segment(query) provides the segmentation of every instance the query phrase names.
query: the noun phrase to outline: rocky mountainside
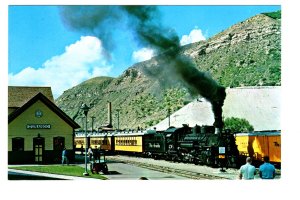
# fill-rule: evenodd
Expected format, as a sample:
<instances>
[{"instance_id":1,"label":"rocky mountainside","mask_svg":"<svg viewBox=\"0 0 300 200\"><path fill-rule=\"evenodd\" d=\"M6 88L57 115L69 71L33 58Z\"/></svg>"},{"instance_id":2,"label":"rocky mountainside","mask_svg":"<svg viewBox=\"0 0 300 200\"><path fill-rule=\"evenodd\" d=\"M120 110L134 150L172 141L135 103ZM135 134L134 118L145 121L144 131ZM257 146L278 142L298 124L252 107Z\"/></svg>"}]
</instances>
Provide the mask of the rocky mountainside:
<instances>
[{"instance_id":1,"label":"rocky mountainside","mask_svg":"<svg viewBox=\"0 0 300 200\"><path fill-rule=\"evenodd\" d=\"M66 91L56 100L56 104L72 118L82 126L84 121L82 112L79 108L81 103L94 104L93 108L89 111L88 128L92 126L92 116L95 116L94 129L95 129L107 123L107 101L112 102L112 114L113 126L117 128L117 114L116 109L120 109L119 122L121 129L138 127L145 128L157 123L171 113L177 110L185 105L185 103L195 98L183 85L179 80L175 79L170 71L161 70L165 64L161 55L148 60L134 65L130 67L120 76L116 78L104 77L97 77L86 81ZM207 40L187 45L182 47L181 53L192 58L196 66L200 71L204 71L221 85L225 87L252 86L272 86L281 85L281 12L260 14L232 26Z\"/></svg>"}]
</instances>

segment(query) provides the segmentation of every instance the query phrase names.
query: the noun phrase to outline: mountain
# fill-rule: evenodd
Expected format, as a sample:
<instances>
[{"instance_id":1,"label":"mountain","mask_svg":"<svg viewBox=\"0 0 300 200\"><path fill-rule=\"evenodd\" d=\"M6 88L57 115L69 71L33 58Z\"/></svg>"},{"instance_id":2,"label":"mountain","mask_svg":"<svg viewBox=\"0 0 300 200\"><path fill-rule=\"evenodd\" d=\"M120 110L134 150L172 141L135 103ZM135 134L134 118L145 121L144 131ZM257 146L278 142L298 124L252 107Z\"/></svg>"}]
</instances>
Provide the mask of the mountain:
<instances>
[{"instance_id":1,"label":"mountain","mask_svg":"<svg viewBox=\"0 0 300 200\"><path fill-rule=\"evenodd\" d=\"M88 127L91 128L92 124L92 116L95 116L94 129L95 129L107 123L107 101L112 102L112 114L113 126L117 128L117 114L116 109L120 109L119 122L121 129L128 128L145 128L150 126L156 124L167 116L168 112L172 113L184 106L188 102L197 97L184 87L181 81L177 79L173 71L162 70L166 64L163 60L163 55L159 55L149 60L133 65L123 72L123 74L116 78L106 77L99 77L93 78L65 91L60 97L56 99L56 104L79 124L83 126L82 110L79 109L82 103L92 104L94 105L88 113ZM281 86L281 11L271 13L263 13L250 18L234 25L207 40L194 43L182 47L180 54L190 57L194 62L196 67L201 71L205 72L220 84L225 87L256 86Z\"/></svg>"}]
</instances>

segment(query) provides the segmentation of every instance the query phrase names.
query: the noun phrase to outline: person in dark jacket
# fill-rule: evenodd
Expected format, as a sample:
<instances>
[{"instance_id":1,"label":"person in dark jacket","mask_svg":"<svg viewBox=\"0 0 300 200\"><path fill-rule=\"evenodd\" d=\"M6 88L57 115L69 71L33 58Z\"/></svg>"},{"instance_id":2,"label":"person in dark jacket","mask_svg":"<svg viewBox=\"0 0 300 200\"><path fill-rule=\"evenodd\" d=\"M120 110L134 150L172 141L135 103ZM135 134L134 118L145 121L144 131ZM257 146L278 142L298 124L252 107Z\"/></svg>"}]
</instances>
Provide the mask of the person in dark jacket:
<instances>
[{"instance_id":1,"label":"person in dark jacket","mask_svg":"<svg viewBox=\"0 0 300 200\"><path fill-rule=\"evenodd\" d=\"M94 159L97 160L99 159L100 153L96 145L95 148L93 152L94 152Z\"/></svg>"}]
</instances>

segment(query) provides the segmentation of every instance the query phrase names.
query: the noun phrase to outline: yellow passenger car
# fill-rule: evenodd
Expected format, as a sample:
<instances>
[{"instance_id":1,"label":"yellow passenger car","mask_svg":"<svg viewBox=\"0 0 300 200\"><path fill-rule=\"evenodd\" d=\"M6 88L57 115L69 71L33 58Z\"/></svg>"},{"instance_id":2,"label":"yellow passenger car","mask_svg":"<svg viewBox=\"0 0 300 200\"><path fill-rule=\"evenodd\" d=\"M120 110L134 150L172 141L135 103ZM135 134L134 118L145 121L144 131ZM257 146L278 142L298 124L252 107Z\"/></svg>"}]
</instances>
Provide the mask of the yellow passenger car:
<instances>
[{"instance_id":1,"label":"yellow passenger car","mask_svg":"<svg viewBox=\"0 0 300 200\"><path fill-rule=\"evenodd\" d=\"M98 136L94 137L90 137L90 145L92 149L99 148L100 146L101 150L113 150L112 147L112 137L110 136Z\"/></svg>"},{"instance_id":2,"label":"yellow passenger car","mask_svg":"<svg viewBox=\"0 0 300 200\"><path fill-rule=\"evenodd\" d=\"M114 138L115 144L115 151L120 151L131 152L142 153L143 151L143 134L128 134L118 133L120 134L116 134Z\"/></svg>"},{"instance_id":3,"label":"yellow passenger car","mask_svg":"<svg viewBox=\"0 0 300 200\"><path fill-rule=\"evenodd\" d=\"M100 146L101 150L115 151L114 150L114 143L113 145L114 140L111 138L113 138L113 134L109 133L110 134L104 133L92 133L94 134L89 134L87 138L88 147L90 147L93 149L99 148ZM84 149L86 147L85 144L85 135L81 133L83 132L77 132L79 133L75 134L74 142L75 148L77 151L81 149L81 145Z\"/></svg>"},{"instance_id":4,"label":"yellow passenger car","mask_svg":"<svg viewBox=\"0 0 300 200\"><path fill-rule=\"evenodd\" d=\"M75 149L78 150L81 148L81 145L84 149L85 147L85 138L83 137L75 137L74 140Z\"/></svg>"}]
</instances>

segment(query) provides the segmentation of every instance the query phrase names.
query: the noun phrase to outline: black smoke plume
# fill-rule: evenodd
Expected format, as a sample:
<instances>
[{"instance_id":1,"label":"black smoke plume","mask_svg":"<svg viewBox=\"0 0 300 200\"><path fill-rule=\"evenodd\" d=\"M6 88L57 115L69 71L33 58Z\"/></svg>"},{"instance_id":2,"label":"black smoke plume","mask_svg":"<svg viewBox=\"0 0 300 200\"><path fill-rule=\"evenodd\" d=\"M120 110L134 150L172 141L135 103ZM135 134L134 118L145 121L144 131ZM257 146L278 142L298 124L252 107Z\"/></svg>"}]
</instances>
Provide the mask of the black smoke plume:
<instances>
[{"instance_id":1,"label":"black smoke plume","mask_svg":"<svg viewBox=\"0 0 300 200\"><path fill-rule=\"evenodd\" d=\"M122 24L131 30L136 40L141 44L156 50L157 54L163 58L164 66L162 70L174 71L177 75L177 78L181 80L190 91L196 92L211 102L215 118L214 127L223 128L222 115L222 108L226 95L225 88L219 85L208 75L198 70L190 58L180 53L180 41L175 31L162 26L160 22L160 14L156 6L67 6L61 8L61 15L63 20L67 26L75 30L86 31L96 36L102 41L104 48L108 51L107 54L114 48L113 32Z\"/></svg>"}]
</instances>

